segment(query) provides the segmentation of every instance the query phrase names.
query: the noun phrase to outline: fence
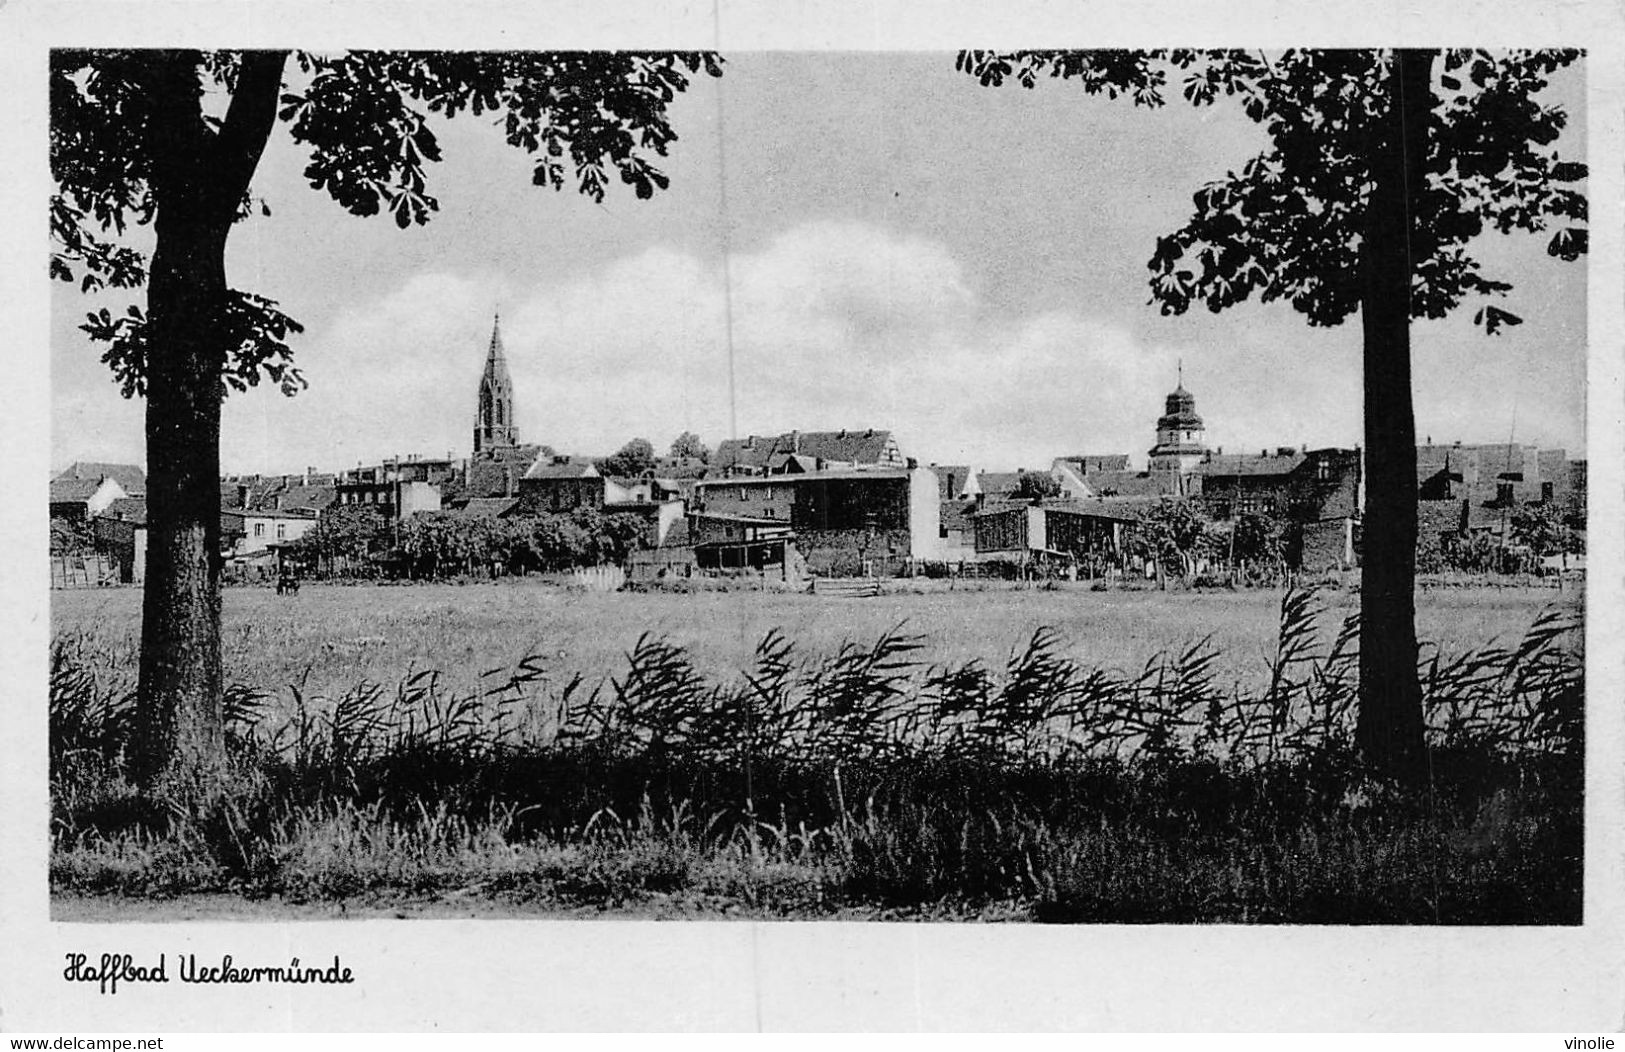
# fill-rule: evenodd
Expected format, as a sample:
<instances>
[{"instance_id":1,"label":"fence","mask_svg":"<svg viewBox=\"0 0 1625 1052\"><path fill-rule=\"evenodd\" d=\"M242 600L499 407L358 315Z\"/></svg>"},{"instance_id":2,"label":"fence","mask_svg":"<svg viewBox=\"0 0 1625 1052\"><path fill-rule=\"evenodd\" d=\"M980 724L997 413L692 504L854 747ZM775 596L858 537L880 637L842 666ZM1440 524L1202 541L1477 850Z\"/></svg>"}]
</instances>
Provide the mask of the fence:
<instances>
[{"instance_id":1,"label":"fence","mask_svg":"<svg viewBox=\"0 0 1625 1052\"><path fill-rule=\"evenodd\" d=\"M594 592L616 592L626 583L627 575L620 567L607 565L572 571L572 586Z\"/></svg>"},{"instance_id":2,"label":"fence","mask_svg":"<svg viewBox=\"0 0 1625 1052\"><path fill-rule=\"evenodd\" d=\"M882 594L879 580L873 577L859 578L815 578L812 582L812 590L814 594L838 597L874 597Z\"/></svg>"},{"instance_id":3,"label":"fence","mask_svg":"<svg viewBox=\"0 0 1625 1052\"><path fill-rule=\"evenodd\" d=\"M89 556L52 556L50 562L50 584L51 588L90 588L114 585L119 583L117 563L109 556L93 555Z\"/></svg>"}]
</instances>

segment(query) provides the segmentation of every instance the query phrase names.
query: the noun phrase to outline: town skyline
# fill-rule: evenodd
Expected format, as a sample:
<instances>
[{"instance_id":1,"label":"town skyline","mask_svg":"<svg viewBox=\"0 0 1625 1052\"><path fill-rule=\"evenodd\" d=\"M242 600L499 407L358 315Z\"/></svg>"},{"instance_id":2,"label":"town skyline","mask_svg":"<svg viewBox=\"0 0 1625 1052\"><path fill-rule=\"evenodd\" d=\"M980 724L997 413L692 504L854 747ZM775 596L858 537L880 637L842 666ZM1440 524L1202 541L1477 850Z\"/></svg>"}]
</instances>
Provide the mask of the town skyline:
<instances>
[{"instance_id":1,"label":"town skyline","mask_svg":"<svg viewBox=\"0 0 1625 1052\"><path fill-rule=\"evenodd\" d=\"M1146 303L1145 266L1157 238L1184 222L1194 190L1247 160L1263 137L1232 108L1139 110L1050 83L1035 91L987 91L953 70L952 54L746 53L730 57L721 81L697 80L672 108L671 189L646 202L613 190L602 206L529 187L525 158L476 121L439 127L447 159L430 174L442 211L425 227L399 231L386 219L354 220L302 185L302 158L278 130L255 190L272 208L235 232L227 267L234 284L277 300L307 328L291 342L311 387L290 401L267 387L225 400L221 469L229 474L335 470L396 455L464 455L493 314L500 309L522 440L600 457L641 436L662 452L680 431L694 431L712 448L728 436L868 427L891 430L909 457L1013 470L1080 453L1124 453L1143 464L1163 397L1174 388L1179 360L1215 448L1350 447L1361 443L1358 324L1314 330L1287 307L1255 305L1165 319ZM1585 455L1585 266L1547 259L1543 238L1489 235L1473 246L1488 274L1514 283L1507 305L1527 323L1491 339L1471 326L1471 303L1444 320L1414 323L1417 433L1439 442L1536 444ZM78 326L86 310L122 301L53 289L52 463L144 459L140 403L125 401ZM1579 71L1551 89L1572 120L1556 149L1584 154ZM731 342L738 408L727 397Z\"/></svg>"}]
</instances>

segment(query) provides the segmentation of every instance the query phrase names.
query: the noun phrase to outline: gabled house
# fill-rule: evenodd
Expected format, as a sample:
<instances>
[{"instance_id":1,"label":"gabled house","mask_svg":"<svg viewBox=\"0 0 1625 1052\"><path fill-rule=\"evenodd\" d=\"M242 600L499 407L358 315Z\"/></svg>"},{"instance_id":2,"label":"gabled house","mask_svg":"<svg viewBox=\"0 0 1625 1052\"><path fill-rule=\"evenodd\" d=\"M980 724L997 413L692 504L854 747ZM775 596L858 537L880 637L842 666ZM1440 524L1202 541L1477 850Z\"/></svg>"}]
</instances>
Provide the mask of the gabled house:
<instances>
[{"instance_id":1,"label":"gabled house","mask_svg":"<svg viewBox=\"0 0 1625 1052\"><path fill-rule=\"evenodd\" d=\"M314 516L279 510L222 510L221 515L221 544L227 559L239 560L262 555L278 544L295 541L315 527L317 521Z\"/></svg>"},{"instance_id":2,"label":"gabled house","mask_svg":"<svg viewBox=\"0 0 1625 1052\"><path fill-rule=\"evenodd\" d=\"M51 518L83 523L100 514L115 501L129 495L113 477L104 475L91 478L58 477L50 481L49 512Z\"/></svg>"},{"instance_id":3,"label":"gabled house","mask_svg":"<svg viewBox=\"0 0 1625 1052\"><path fill-rule=\"evenodd\" d=\"M697 487L689 525L699 544L720 529L723 540L744 541L790 538L812 572L835 576L894 572L910 560L941 560L943 548L940 533L940 481L932 469L904 467L850 468L769 476L741 476L703 480Z\"/></svg>"},{"instance_id":4,"label":"gabled house","mask_svg":"<svg viewBox=\"0 0 1625 1052\"><path fill-rule=\"evenodd\" d=\"M555 455L537 459L518 481L517 492L523 514L564 513L583 507L600 509L607 501L607 481L590 459L577 456Z\"/></svg>"}]
</instances>

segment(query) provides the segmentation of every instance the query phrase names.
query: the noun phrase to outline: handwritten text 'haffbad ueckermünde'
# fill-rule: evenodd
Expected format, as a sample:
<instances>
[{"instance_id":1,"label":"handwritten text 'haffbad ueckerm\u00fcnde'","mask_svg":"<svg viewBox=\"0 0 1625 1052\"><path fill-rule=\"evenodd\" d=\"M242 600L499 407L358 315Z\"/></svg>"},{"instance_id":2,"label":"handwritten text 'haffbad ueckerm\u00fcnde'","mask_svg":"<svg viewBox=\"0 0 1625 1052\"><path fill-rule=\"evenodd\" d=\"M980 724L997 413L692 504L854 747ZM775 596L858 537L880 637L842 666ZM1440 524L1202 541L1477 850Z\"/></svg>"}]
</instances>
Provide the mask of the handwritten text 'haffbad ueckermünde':
<instances>
[{"instance_id":1,"label":"handwritten text 'haffbad ueckerm\u00fcnde'","mask_svg":"<svg viewBox=\"0 0 1625 1052\"><path fill-rule=\"evenodd\" d=\"M299 984L349 984L355 981L351 970L335 955L329 967L305 966L297 956L287 966L244 966L236 964L232 955L224 955L217 964L201 962L195 953L178 956L177 976L181 983L195 984L264 983ZM63 978L70 982L98 983L101 994L118 993L119 984L170 983L166 954L160 954L156 962L143 965L136 963L132 954L101 953L98 963L92 965L88 953L67 953Z\"/></svg>"}]
</instances>

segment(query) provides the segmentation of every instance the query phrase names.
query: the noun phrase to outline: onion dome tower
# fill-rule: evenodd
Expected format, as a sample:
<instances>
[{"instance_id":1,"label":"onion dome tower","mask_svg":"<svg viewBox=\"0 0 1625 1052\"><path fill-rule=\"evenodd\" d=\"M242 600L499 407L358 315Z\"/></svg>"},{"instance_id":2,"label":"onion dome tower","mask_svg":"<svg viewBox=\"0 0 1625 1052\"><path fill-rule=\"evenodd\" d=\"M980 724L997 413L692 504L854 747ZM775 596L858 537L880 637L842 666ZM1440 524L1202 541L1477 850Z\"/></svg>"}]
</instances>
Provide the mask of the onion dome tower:
<instances>
[{"instance_id":1,"label":"onion dome tower","mask_svg":"<svg viewBox=\"0 0 1625 1052\"><path fill-rule=\"evenodd\" d=\"M518 433L513 421L513 392L500 335L499 316L494 316L492 334L479 390L477 414L473 437L473 451L477 455L517 444Z\"/></svg>"},{"instance_id":2,"label":"onion dome tower","mask_svg":"<svg viewBox=\"0 0 1625 1052\"><path fill-rule=\"evenodd\" d=\"M1166 397L1165 414L1157 421L1157 443L1149 452L1149 467L1152 472L1176 472L1181 475L1190 475L1207 454L1203 419L1196 413L1194 396L1183 387L1181 361L1178 387Z\"/></svg>"}]
</instances>

